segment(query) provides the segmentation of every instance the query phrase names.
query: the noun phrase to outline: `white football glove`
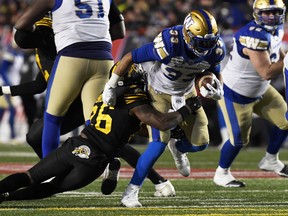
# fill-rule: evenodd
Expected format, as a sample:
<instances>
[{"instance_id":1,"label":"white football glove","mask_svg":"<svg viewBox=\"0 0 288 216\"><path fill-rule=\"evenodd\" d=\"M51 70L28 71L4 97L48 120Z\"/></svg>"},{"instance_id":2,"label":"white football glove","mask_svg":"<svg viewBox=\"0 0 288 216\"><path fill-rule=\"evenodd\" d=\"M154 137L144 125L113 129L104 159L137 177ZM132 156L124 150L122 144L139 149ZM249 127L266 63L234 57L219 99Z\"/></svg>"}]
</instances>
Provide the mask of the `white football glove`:
<instances>
[{"instance_id":1,"label":"white football glove","mask_svg":"<svg viewBox=\"0 0 288 216\"><path fill-rule=\"evenodd\" d=\"M205 85L207 86L206 87L210 90L207 90L203 85L200 89L200 92L203 97L216 100L220 100L223 96L224 94L223 90L223 86L222 85L218 79L215 79L216 85L217 83L217 88L215 88L211 85L209 83Z\"/></svg>"},{"instance_id":2,"label":"white football glove","mask_svg":"<svg viewBox=\"0 0 288 216\"><path fill-rule=\"evenodd\" d=\"M103 91L102 96L103 102L108 105L111 106L115 106L116 102L116 86L115 88L111 87L107 82L106 84Z\"/></svg>"}]
</instances>

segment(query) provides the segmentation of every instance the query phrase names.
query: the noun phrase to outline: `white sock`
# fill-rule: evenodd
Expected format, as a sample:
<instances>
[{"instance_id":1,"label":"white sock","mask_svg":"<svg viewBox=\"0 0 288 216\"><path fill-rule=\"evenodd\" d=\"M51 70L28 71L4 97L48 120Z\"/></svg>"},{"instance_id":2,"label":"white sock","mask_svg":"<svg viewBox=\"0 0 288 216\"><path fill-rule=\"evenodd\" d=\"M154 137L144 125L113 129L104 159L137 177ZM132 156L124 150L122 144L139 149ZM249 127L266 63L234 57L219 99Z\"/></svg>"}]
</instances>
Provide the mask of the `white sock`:
<instances>
[{"instance_id":1,"label":"white sock","mask_svg":"<svg viewBox=\"0 0 288 216\"><path fill-rule=\"evenodd\" d=\"M223 168L219 166L218 166L216 171L217 173L224 174L228 172L230 168Z\"/></svg>"},{"instance_id":2,"label":"white sock","mask_svg":"<svg viewBox=\"0 0 288 216\"><path fill-rule=\"evenodd\" d=\"M279 153L273 154L269 154L271 153L266 152L265 157L266 158L269 160L279 160Z\"/></svg>"}]
</instances>

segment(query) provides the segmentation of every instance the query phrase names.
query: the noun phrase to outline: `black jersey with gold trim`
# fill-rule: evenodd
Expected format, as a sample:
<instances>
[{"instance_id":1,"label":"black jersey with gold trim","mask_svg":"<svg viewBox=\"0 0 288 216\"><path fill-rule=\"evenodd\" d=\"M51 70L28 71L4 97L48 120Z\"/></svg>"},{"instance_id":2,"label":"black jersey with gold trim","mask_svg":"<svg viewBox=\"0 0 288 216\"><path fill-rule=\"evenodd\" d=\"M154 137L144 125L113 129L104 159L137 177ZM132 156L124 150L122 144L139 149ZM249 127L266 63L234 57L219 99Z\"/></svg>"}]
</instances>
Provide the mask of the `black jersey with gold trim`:
<instances>
[{"instance_id":1,"label":"black jersey with gold trim","mask_svg":"<svg viewBox=\"0 0 288 216\"><path fill-rule=\"evenodd\" d=\"M34 24L37 26L37 31L41 38L41 43L36 49L36 62L44 77L47 82L52 69L55 58L57 54L56 48L54 40L54 33L52 27L52 21L50 17L46 16Z\"/></svg>"},{"instance_id":2,"label":"black jersey with gold trim","mask_svg":"<svg viewBox=\"0 0 288 216\"><path fill-rule=\"evenodd\" d=\"M90 125L86 127L82 132L96 145L105 153L113 157L118 155L118 149L124 146L129 140L130 136L136 132L140 130L140 120L135 116L129 115L129 110L137 106L149 103L148 96L145 89L145 82L138 82L141 80L140 76L136 79L134 78L138 76L131 76L131 72L124 78L119 87L119 82L117 89L117 102L115 107L109 106L103 103L102 99L102 95L99 96L92 110L90 121ZM136 80L133 84L132 80ZM129 85L125 84L129 83Z\"/></svg>"},{"instance_id":3,"label":"black jersey with gold trim","mask_svg":"<svg viewBox=\"0 0 288 216\"><path fill-rule=\"evenodd\" d=\"M54 33L52 27L52 21L48 14L40 20L35 23L36 28L33 32L20 30L16 31L14 38L18 46L24 49L29 49L36 48L36 62L46 81L48 80L53 64L57 54L54 39Z\"/></svg>"},{"instance_id":4,"label":"black jersey with gold trim","mask_svg":"<svg viewBox=\"0 0 288 216\"><path fill-rule=\"evenodd\" d=\"M93 108L90 120L91 120L90 125L85 128L82 132L107 155L116 156L118 155L118 148L122 147L129 141L129 137L140 129L140 121L137 117L129 115L129 110L134 107L144 104L148 103L146 94L140 93L134 94L125 94L120 97L117 97L117 103L115 107L109 106L105 104L101 101L96 102Z\"/></svg>"},{"instance_id":5,"label":"black jersey with gold trim","mask_svg":"<svg viewBox=\"0 0 288 216\"><path fill-rule=\"evenodd\" d=\"M12 96L20 95L24 95L37 94L44 92L47 87L47 82L49 78L56 56L56 49L54 41L54 34L52 28L52 19L48 16L46 16L34 24L37 26L34 32L17 30L15 34L14 38L18 46L24 49L35 49L36 62L40 71L37 75L36 79L30 82L18 85L12 86L10 87Z\"/></svg>"}]
</instances>

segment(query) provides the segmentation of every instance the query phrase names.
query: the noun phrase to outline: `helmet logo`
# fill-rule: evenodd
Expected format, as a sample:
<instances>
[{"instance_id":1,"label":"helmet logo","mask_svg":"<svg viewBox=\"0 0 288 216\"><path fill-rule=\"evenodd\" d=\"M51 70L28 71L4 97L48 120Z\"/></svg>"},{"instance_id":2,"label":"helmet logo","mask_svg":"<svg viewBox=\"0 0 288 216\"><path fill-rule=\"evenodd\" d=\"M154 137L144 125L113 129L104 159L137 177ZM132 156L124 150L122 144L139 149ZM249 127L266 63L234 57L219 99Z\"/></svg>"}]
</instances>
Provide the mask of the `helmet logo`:
<instances>
[{"instance_id":1,"label":"helmet logo","mask_svg":"<svg viewBox=\"0 0 288 216\"><path fill-rule=\"evenodd\" d=\"M185 30L186 28L188 30L190 26L194 24L194 21L191 16L187 16L184 21Z\"/></svg>"}]
</instances>

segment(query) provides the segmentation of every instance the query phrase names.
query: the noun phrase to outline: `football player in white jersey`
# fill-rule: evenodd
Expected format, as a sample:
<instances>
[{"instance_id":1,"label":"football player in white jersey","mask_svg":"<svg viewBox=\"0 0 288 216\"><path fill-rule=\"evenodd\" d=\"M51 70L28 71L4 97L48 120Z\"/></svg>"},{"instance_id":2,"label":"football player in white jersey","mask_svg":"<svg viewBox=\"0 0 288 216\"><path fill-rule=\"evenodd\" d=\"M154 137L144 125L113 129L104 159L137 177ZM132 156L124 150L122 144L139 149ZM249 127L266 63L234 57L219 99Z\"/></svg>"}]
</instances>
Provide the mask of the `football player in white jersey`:
<instances>
[{"instance_id":1,"label":"football player in white jersey","mask_svg":"<svg viewBox=\"0 0 288 216\"><path fill-rule=\"evenodd\" d=\"M276 89L270 85L270 80L282 73L284 53L281 48L281 44L284 33L283 29L283 25L285 17L285 6L282 0L255 0L253 6L253 12L254 20L238 30L234 37L233 49L231 51L229 60L221 73L223 81L224 98L219 101L220 106L223 113L229 134L229 138L224 145L221 151L219 165L214 176L214 184L225 187L245 187L244 183L235 179L230 171L231 165L241 149L249 143L253 113L271 122L274 126L265 155L258 165L260 169L268 171L273 171L281 176L288 177L288 168L279 159L278 155L280 147L287 136L288 128L288 122L285 117L287 107L284 99Z\"/></svg>"},{"instance_id":2,"label":"football player in white jersey","mask_svg":"<svg viewBox=\"0 0 288 216\"><path fill-rule=\"evenodd\" d=\"M52 25L55 36L55 42L57 50L57 54L47 87L46 101L44 119L44 126L42 139L43 157L58 147L60 136L60 127L63 119L70 105L79 94L81 95L84 117L87 124L89 124L90 111L93 106L95 100L100 94L109 78L109 72L114 63L111 52L112 44L109 29L109 23L108 16L111 5L113 1L100 0L96 1L90 0L83 2L79 0L38 0L32 2L25 12L16 22L15 27L18 30L34 31L34 23L45 15L48 11L52 11ZM116 29L119 33L125 30L124 23L122 23L121 28Z\"/></svg>"},{"instance_id":3,"label":"football player in white jersey","mask_svg":"<svg viewBox=\"0 0 288 216\"><path fill-rule=\"evenodd\" d=\"M178 110L185 102L185 98L196 97L196 92L194 86L194 80L197 74L209 71L218 74L220 70L220 63L223 59L225 55L225 48L223 42L219 38L219 32L215 18L208 12L204 10L194 10L186 16L183 25L174 26L163 30L152 42L132 51L124 56L115 70L108 82L105 86L103 94L103 101L108 104L114 105L115 101L115 87L118 81L123 75L127 67L133 62L141 63L148 74L149 92L152 99L152 105L159 111L166 113L171 109ZM143 182L148 172L164 150L170 138L170 130L162 131L149 127L149 138L150 144L139 159L133 176L121 200L122 205L129 207L140 207L141 203L138 200L138 193ZM208 127L208 121L204 109L200 108L195 114L190 116L184 121L180 125L186 135L175 143L169 143L170 150L174 158L178 157L179 161L185 152L195 152L204 150L208 146L209 140ZM201 93L203 96L217 100L221 98L223 94L221 83L216 79L217 85L214 89L210 84L210 90L203 90Z\"/></svg>"}]
</instances>

